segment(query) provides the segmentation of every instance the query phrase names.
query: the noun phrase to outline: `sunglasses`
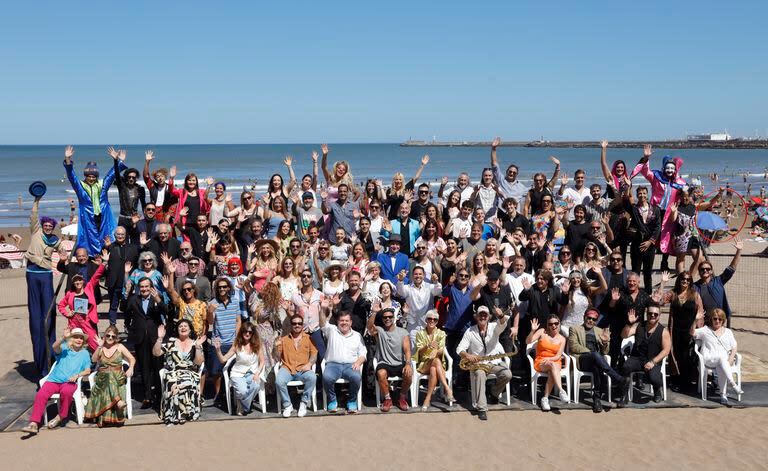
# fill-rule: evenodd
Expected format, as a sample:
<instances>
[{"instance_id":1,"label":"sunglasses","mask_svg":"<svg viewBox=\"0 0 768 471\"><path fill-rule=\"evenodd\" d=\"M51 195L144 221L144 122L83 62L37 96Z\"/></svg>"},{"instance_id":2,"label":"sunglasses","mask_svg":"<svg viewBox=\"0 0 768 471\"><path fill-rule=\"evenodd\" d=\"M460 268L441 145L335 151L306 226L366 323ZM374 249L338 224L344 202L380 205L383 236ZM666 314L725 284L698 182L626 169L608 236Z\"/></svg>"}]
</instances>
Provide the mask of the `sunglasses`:
<instances>
[{"instance_id":1,"label":"sunglasses","mask_svg":"<svg viewBox=\"0 0 768 471\"><path fill-rule=\"evenodd\" d=\"M466 274L460 274L459 273L458 278L465 279L470 278L470 275Z\"/></svg>"},{"instance_id":2,"label":"sunglasses","mask_svg":"<svg viewBox=\"0 0 768 471\"><path fill-rule=\"evenodd\" d=\"M559 325L559 322L555 322L554 323L550 323L546 324L550 327L557 326Z\"/></svg>"},{"instance_id":3,"label":"sunglasses","mask_svg":"<svg viewBox=\"0 0 768 471\"><path fill-rule=\"evenodd\" d=\"M681 282L692 282L693 280L692 278L688 277L683 277L679 280L681 280Z\"/></svg>"},{"instance_id":4,"label":"sunglasses","mask_svg":"<svg viewBox=\"0 0 768 471\"><path fill-rule=\"evenodd\" d=\"M152 259L146 259L141 261L143 262L141 263L151 263L149 264L153 263L153 260Z\"/></svg>"},{"instance_id":5,"label":"sunglasses","mask_svg":"<svg viewBox=\"0 0 768 471\"><path fill-rule=\"evenodd\" d=\"M191 247L182 247L181 250L184 251L190 251L192 250Z\"/></svg>"},{"instance_id":6,"label":"sunglasses","mask_svg":"<svg viewBox=\"0 0 768 471\"><path fill-rule=\"evenodd\" d=\"M419 191L419 194L427 194L430 192L426 191Z\"/></svg>"},{"instance_id":7,"label":"sunglasses","mask_svg":"<svg viewBox=\"0 0 768 471\"><path fill-rule=\"evenodd\" d=\"M246 196L242 199L247 200L251 200L253 199L252 196Z\"/></svg>"},{"instance_id":8,"label":"sunglasses","mask_svg":"<svg viewBox=\"0 0 768 471\"><path fill-rule=\"evenodd\" d=\"M647 312L649 318L654 318L659 317L660 313L658 312Z\"/></svg>"},{"instance_id":9,"label":"sunglasses","mask_svg":"<svg viewBox=\"0 0 768 471\"><path fill-rule=\"evenodd\" d=\"M294 326L302 326L303 324L303 322L291 322L291 325Z\"/></svg>"},{"instance_id":10,"label":"sunglasses","mask_svg":"<svg viewBox=\"0 0 768 471\"><path fill-rule=\"evenodd\" d=\"M416 248L419 250L423 250L427 248L424 246L417 246Z\"/></svg>"},{"instance_id":11,"label":"sunglasses","mask_svg":"<svg viewBox=\"0 0 768 471\"><path fill-rule=\"evenodd\" d=\"M145 212L154 212L157 210L154 208L145 208Z\"/></svg>"},{"instance_id":12,"label":"sunglasses","mask_svg":"<svg viewBox=\"0 0 768 471\"><path fill-rule=\"evenodd\" d=\"M560 254L565 255L571 255L571 252L569 251L561 251Z\"/></svg>"},{"instance_id":13,"label":"sunglasses","mask_svg":"<svg viewBox=\"0 0 768 471\"><path fill-rule=\"evenodd\" d=\"M105 339L116 339L117 337L116 335L112 334L106 334L105 337Z\"/></svg>"},{"instance_id":14,"label":"sunglasses","mask_svg":"<svg viewBox=\"0 0 768 471\"><path fill-rule=\"evenodd\" d=\"M188 262L188 266L199 266L199 262Z\"/></svg>"},{"instance_id":15,"label":"sunglasses","mask_svg":"<svg viewBox=\"0 0 768 471\"><path fill-rule=\"evenodd\" d=\"M592 252L596 251L596 249L592 247L588 247L587 249L586 247L586 251L590 251Z\"/></svg>"},{"instance_id":16,"label":"sunglasses","mask_svg":"<svg viewBox=\"0 0 768 471\"><path fill-rule=\"evenodd\" d=\"M300 277L303 278L312 278L312 275L310 274L301 274Z\"/></svg>"},{"instance_id":17,"label":"sunglasses","mask_svg":"<svg viewBox=\"0 0 768 471\"><path fill-rule=\"evenodd\" d=\"M380 209L380 206L376 205L371 205L370 208L373 209Z\"/></svg>"},{"instance_id":18,"label":"sunglasses","mask_svg":"<svg viewBox=\"0 0 768 471\"><path fill-rule=\"evenodd\" d=\"M382 316L382 319L385 320L391 320L395 317L391 315L387 315L389 316ZM429 321L429 319L426 320Z\"/></svg>"},{"instance_id":19,"label":"sunglasses","mask_svg":"<svg viewBox=\"0 0 768 471\"><path fill-rule=\"evenodd\" d=\"M613 258L612 257L611 262L620 262L623 260L620 258Z\"/></svg>"},{"instance_id":20,"label":"sunglasses","mask_svg":"<svg viewBox=\"0 0 768 471\"><path fill-rule=\"evenodd\" d=\"M700 267L699 270L701 272L711 272L712 270L712 268L710 267Z\"/></svg>"},{"instance_id":21,"label":"sunglasses","mask_svg":"<svg viewBox=\"0 0 768 471\"><path fill-rule=\"evenodd\" d=\"M228 290L229 288L229 286L225 285L221 285L223 286L218 286L217 289L222 290Z\"/></svg>"},{"instance_id":22,"label":"sunglasses","mask_svg":"<svg viewBox=\"0 0 768 471\"><path fill-rule=\"evenodd\" d=\"M585 320L589 321L596 322L598 318L596 317L589 316L585 318L587 319Z\"/></svg>"},{"instance_id":23,"label":"sunglasses","mask_svg":"<svg viewBox=\"0 0 768 471\"><path fill-rule=\"evenodd\" d=\"M194 290L193 288L187 287L182 289L183 292L193 292Z\"/></svg>"},{"instance_id":24,"label":"sunglasses","mask_svg":"<svg viewBox=\"0 0 768 471\"><path fill-rule=\"evenodd\" d=\"M712 320L712 322L716 322L714 321L721 322L725 322L725 319L717 317L713 317Z\"/></svg>"},{"instance_id":25,"label":"sunglasses","mask_svg":"<svg viewBox=\"0 0 768 471\"><path fill-rule=\"evenodd\" d=\"M247 331L243 331L243 335L252 335L253 333L253 331L251 330L245 330Z\"/></svg>"},{"instance_id":26,"label":"sunglasses","mask_svg":"<svg viewBox=\"0 0 768 471\"><path fill-rule=\"evenodd\" d=\"M426 322L437 322L438 320L439 319L432 318L428 318L427 317Z\"/></svg>"}]
</instances>

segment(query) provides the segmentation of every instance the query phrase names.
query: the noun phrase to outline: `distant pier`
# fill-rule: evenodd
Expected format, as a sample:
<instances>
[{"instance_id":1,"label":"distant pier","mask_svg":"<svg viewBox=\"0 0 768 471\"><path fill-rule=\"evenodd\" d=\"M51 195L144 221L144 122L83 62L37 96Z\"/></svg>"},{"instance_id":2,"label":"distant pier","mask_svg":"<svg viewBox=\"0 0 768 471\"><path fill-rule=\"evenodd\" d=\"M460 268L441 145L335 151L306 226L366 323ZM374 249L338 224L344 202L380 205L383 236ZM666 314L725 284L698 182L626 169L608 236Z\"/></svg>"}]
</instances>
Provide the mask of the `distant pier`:
<instances>
[{"instance_id":1,"label":"distant pier","mask_svg":"<svg viewBox=\"0 0 768 471\"><path fill-rule=\"evenodd\" d=\"M726 141L691 141L687 140L641 141L609 141L609 148L641 148L648 143L655 148L685 149L768 149L768 139L733 139ZM600 141L511 141L502 143L501 147L533 147L556 148L600 148ZM430 141L408 140L399 145L403 147L491 147L491 141Z\"/></svg>"}]
</instances>

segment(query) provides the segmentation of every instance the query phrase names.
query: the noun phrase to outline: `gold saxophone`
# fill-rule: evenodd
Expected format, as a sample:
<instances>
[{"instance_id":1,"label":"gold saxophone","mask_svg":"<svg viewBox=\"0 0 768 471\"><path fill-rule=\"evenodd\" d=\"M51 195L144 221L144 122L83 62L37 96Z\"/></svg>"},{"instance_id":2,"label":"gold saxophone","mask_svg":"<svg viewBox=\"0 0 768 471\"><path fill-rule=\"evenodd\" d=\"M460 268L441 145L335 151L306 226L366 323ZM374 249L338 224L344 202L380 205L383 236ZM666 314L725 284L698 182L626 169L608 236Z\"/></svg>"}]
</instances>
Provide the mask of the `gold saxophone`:
<instances>
[{"instance_id":1,"label":"gold saxophone","mask_svg":"<svg viewBox=\"0 0 768 471\"><path fill-rule=\"evenodd\" d=\"M513 336L513 348L510 352L479 357L477 361L473 362L464 357L460 362L459 367L464 370L471 371L482 370L487 374L493 366L489 363L484 363L486 362L502 358L515 356L518 352L518 348L515 341L517 339Z\"/></svg>"}]
</instances>

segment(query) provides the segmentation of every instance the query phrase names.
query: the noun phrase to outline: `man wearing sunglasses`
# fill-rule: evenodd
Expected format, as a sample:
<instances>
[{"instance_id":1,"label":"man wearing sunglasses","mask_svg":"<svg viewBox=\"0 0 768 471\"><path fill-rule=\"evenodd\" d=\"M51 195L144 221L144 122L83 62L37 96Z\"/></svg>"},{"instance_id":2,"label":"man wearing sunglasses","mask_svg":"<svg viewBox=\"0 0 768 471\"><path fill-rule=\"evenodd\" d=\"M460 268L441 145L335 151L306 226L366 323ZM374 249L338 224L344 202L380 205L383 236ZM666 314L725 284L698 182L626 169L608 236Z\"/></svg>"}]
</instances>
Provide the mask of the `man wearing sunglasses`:
<instances>
[{"instance_id":1,"label":"man wearing sunglasses","mask_svg":"<svg viewBox=\"0 0 768 471\"><path fill-rule=\"evenodd\" d=\"M115 182L118 190L120 210L118 220L118 226L130 227L132 223L132 216L138 213L140 204L142 210L146 207L146 191L144 187L138 184L139 170L135 168L129 168L124 171L122 177L119 176L119 165L120 159L114 159L114 170L116 177Z\"/></svg>"},{"instance_id":2,"label":"man wearing sunglasses","mask_svg":"<svg viewBox=\"0 0 768 471\"><path fill-rule=\"evenodd\" d=\"M701 298L705 311L708 312L715 307L721 309L726 312L727 322L727 327L730 327L731 311L725 291L725 285L733 276L739 263L742 249L743 249L743 242L737 238L732 245L736 251L730 263L719 276L714 276L713 265L707 260L700 263L698 267L698 271L700 278L694 285Z\"/></svg>"},{"instance_id":3,"label":"man wearing sunglasses","mask_svg":"<svg viewBox=\"0 0 768 471\"><path fill-rule=\"evenodd\" d=\"M315 367L318 357L318 351L309 336L305 332L304 318L302 314L296 313L290 317L290 332L276 341L274 347L276 357L280 358L281 366L276 376L276 388L279 394L283 409L282 416L288 418L294 410L290 397L287 384L292 381L301 381L303 385L303 391L297 417L304 417L307 412L307 407L311 402L316 382Z\"/></svg>"},{"instance_id":4,"label":"man wearing sunglasses","mask_svg":"<svg viewBox=\"0 0 768 471\"><path fill-rule=\"evenodd\" d=\"M593 308L589 308L585 311L583 324L571 327L569 331L568 343L570 354L576 358L579 370L592 373L592 389L593 412L598 413L604 411L601 400L601 394L604 374L610 377L616 384L621 384L623 377L609 365L605 358L609 348L610 338L610 330L597 327L596 323L599 317L599 312ZM575 384L576 394L579 390L579 385Z\"/></svg>"},{"instance_id":5,"label":"man wearing sunglasses","mask_svg":"<svg viewBox=\"0 0 768 471\"><path fill-rule=\"evenodd\" d=\"M140 239L140 234L146 234L147 239L156 236L156 229L160 222L156 218L157 207L153 202L147 202L143 209L143 218L138 218L136 214L132 216L130 225L128 226L129 230L129 239L135 243L139 243Z\"/></svg>"},{"instance_id":6,"label":"man wearing sunglasses","mask_svg":"<svg viewBox=\"0 0 768 471\"><path fill-rule=\"evenodd\" d=\"M204 302L208 302L212 297L211 284L209 279L202 274L204 268L203 263L199 258L193 257L188 259L186 263L187 271L186 276L176 277L175 286L176 291L180 293L182 285L187 282L190 282L194 284L197 290L197 298Z\"/></svg>"},{"instance_id":7,"label":"man wearing sunglasses","mask_svg":"<svg viewBox=\"0 0 768 471\"><path fill-rule=\"evenodd\" d=\"M470 274L465 266L460 266L451 278L449 283L443 289L442 296L448 298L448 306L443 329L446 333L446 348L456 364L460 361L456 348L465 332L471 325L473 321L473 302L471 297L472 291L469 285ZM453 379L454 391L457 387L466 389L468 376L464 371L453 367Z\"/></svg>"},{"instance_id":8,"label":"man wearing sunglasses","mask_svg":"<svg viewBox=\"0 0 768 471\"><path fill-rule=\"evenodd\" d=\"M109 254L109 258L106 271L105 284L107 288L110 300L109 319L111 325L116 325L118 309L121 305L125 308L122 292L125 281L125 274L124 269L126 262L130 262L134 266L138 266L138 257L139 255L137 246L128 242L126 227L118 226L114 232L115 239L113 243L110 239L105 240L105 248Z\"/></svg>"},{"instance_id":9,"label":"man wearing sunglasses","mask_svg":"<svg viewBox=\"0 0 768 471\"><path fill-rule=\"evenodd\" d=\"M300 292L293 295L292 301L295 307L296 313L301 315L304 321L303 327L307 332L317 350L317 356L321 361L324 357L326 348L319 322L319 312L321 308L321 303L324 298L322 292L315 288L313 274L309 268L303 268L300 274Z\"/></svg>"},{"instance_id":10,"label":"man wearing sunglasses","mask_svg":"<svg viewBox=\"0 0 768 471\"><path fill-rule=\"evenodd\" d=\"M647 321L641 323L633 310L628 313L628 324L622 329L621 338L634 337L634 343L629 357L625 360L622 370L623 379L621 383L621 394L617 404L619 408L624 407L628 401L628 392L632 384L630 377L632 372L644 372L647 380L653 385L653 401L659 403L663 397L663 381L661 369L662 362L670 353L672 346L670 334L659 321L660 307L657 303L653 303L646 309Z\"/></svg>"},{"instance_id":11,"label":"man wearing sunglasses","mask_svg":"<svg viewBox=\"0 0 768 471\"><path fill-rule=\"evenodd\" d=\"M525 185L517 179L519 172L519 167L514 164L510 164L502 176L497 157L497 148L501 143L500 137L496 137L492 142L491 146L490 163L494 178L498 186L503 198L514 198L517 204L517 211L522 211L523 207L523 200L528 190Z\"/></svg>"},{"instance_id":12,"label":"man wearing sunglasses","mask_svg":"<svg viewBox=\"0 0 768 471\"><path fill-rule=\"evenodd\" d=\"M425 183L419 185L417 192L417 198L411 204L409 218L418 221L425 214L428 203L429 205L431 193L429 184Z\"/></svg>"},{"instance_id":13,"label":"man wearing sunglasses","mask_svg":"<svg viewBox=\"0 0 768 471\"><path fill-rule=\"evenodd\" d=\"M376 342L375 356L377 361L375 375L379 388L384 394L384 399L381 405L381 412L388 412L394 404L391 397L388 377L401 377L401 388L397 405L400 410L408 411L407 395L410 389L412 379L411 350L411 343L408 331L395 325L395 309L391 307L382 308L378 300L373 306L366 325L368 334L374 338ZM383 327L375 325L376 318L380 315Z\"/></svg>"}]
</instances>

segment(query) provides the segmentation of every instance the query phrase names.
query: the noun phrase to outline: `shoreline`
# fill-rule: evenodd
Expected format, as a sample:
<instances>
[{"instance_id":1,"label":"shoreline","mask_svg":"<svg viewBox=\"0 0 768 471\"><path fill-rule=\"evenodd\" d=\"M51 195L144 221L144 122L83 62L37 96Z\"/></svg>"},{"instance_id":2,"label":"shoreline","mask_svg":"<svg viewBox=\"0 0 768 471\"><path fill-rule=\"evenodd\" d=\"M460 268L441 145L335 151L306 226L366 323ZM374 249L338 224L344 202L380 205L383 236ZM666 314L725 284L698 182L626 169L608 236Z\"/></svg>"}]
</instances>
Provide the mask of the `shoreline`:
<instances>
[{"instance_id":1,"label":"shoreline","mask_svg":"<svg viewBox=\"0 0 768 471\"><path fill-rule=\"evenodd\" d=\"M664 149L724 149L728 150L751 149L768 149L768 139L750 140L733 139L726 141L702 141L670 140L656 141L652 140L642 141L611 141L608 148L641 148L645 145L649 144L655 148ZM601 148L600 141L511 141L499 145L499 147L559 148ZM422 141L410 140L398 144L402 147L491 147L491 141Z\"/></svg>"}]
</instances>

